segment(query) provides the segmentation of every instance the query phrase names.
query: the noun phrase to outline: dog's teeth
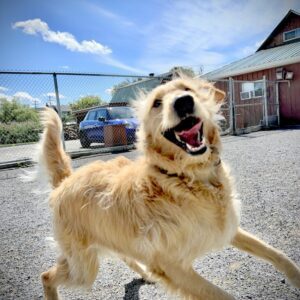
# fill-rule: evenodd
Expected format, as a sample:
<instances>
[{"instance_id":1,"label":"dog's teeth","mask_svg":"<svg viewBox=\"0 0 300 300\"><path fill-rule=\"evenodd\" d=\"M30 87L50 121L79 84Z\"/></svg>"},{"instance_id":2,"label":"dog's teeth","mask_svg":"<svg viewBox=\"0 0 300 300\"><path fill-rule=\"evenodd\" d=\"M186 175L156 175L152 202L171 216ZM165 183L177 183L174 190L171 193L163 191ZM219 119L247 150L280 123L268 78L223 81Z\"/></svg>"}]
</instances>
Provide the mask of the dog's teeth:
<instances>
[{"instance_id":1,"label":"dog's teeth","mask_svg":"<svg viewBox=\"0 0 300 300\"><path fill-rule=\"evenodd\" d=\"M198 147L194 147L188 144L186 144L188 149L193 152L197 151L201 149L202 145Z\"/></svg>"},{"instance_id":2,"label":"dog's teeth","mask_svg":"<svg viewBox=\"0 0 300 300\"><path fill-rule=\"evenodd\" d=\"M175 131L175 136L178 141L181 142L182 142L180 138L176 132Z\"/></svg>"},{"instance_id":3,"label":"dog's teeth","mask_svg":"<svg viewBox=\"0 0 300 300\"><path fill-rule=\"evenodd\" d=\"M186 145L189 151L190 150L192 152L197 152L198 151L206 145L204 143L197 147L194 147L190 145L187 143Z\"/></svg>"},{"instance_id":4,"label":"dog's teeth","mask_svg":"<svg viewBox=\"0 0 300 300\"><path fill-rule=\"evenodd\" d=\"M203 139L203 136L199 130L197 137L197 139L199 142L203 141L204 137Z\"/></svg>"}]
</instances>

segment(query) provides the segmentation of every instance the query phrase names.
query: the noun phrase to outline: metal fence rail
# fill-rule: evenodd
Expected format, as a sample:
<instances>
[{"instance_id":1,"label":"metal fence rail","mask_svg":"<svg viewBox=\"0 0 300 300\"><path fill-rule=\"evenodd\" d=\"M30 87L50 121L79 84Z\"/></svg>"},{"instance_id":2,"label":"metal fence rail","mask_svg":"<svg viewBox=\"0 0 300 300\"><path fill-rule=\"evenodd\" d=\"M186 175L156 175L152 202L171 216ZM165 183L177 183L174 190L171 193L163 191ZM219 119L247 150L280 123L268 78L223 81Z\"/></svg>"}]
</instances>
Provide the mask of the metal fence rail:
<instances>
[{"instance_id":1,"label":"metal fence rail","mask_svg":"<svg viewBox=\"0 0 300 300\"><path fill-rule=\"evenodd\" d=\"M19 162L27 162L31 160L41 131L41 126L38 120L38 113L44 106L55 107L63 122L63 134L62 138L66 151L74 157L99 153L133 149L135 140L135 133L138 123L132 115L130 102L140 89L150 90L160 83L170 79L153 76L140 76L92 73L50 72L26 72L0 71L0 165ZM264 78L260 81L251 82L228 80L222 80L215 82L216 86L226 92L226 98L221 109L224 119L221 123L221 127L224 134L239 134L279 124L280 120L279 116L278 95L275 82L268 81ZM73 105L79 101L87 98L91 101L102 100L101 105L96 105L95 109L81 109Z\"/></svg>"}]
</instances>

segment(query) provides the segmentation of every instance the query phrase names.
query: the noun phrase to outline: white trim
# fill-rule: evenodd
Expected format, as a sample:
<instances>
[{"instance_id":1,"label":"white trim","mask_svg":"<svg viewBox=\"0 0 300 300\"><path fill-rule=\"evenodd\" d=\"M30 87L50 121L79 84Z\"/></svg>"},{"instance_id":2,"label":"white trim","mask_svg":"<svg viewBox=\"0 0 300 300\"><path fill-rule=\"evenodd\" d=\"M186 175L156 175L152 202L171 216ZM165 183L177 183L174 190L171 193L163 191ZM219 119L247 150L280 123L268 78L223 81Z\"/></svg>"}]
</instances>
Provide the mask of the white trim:
<instances>
[{"instance_id":1,"label":"white trim","mask_svg":"<svg viewBox=\"0 0 300 300\"><path fill-rule=\"evenodd\" d=\"M240 100L242 101L254 99L260 98L264 97L266 90L265 92L265 88L263 85L262 89L263 94L259 96L256 96L255 93L255 83L261 83L263 84L265 82L262 80L256 80L252 81L247 81L241 82L241 90L243 89L243 84L246 83L253 83L253 90L252 90L245 92L241 91L240 93ZM245 98L242 98L242 94L244 93L249 93L249 97Z\"/></svg>"},{"instance_id":2,"label":"white trim","mask_svg":"<svg viewBox=\"0 0 300 300\"><path fill-rule=\"evenodd\" d=\"M291 30L284 32L283 33L283 42L291 41L292 40L299 39L300 35L293 37L295 38L287 39L285 38L285 34L295 31L296 31L296 32L295 36L297 34L297 30L299 30L300 33L300 27L297 28L295 28Z\"/></svg>"}]
</instances>

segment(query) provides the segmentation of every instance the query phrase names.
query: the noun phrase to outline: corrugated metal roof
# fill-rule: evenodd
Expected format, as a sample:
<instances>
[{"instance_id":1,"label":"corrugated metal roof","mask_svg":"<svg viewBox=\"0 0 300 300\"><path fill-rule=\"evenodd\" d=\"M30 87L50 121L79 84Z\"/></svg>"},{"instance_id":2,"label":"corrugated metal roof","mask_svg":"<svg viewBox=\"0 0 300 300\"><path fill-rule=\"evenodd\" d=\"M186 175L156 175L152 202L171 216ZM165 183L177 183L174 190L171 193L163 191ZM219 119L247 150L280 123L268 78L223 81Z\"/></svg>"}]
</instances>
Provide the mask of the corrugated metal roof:
<instances>
[{"instance_id":1,"label":"corrugated metal roof","mask_svg":"<svg viewBox=\"0 0 300 300\"><path fill-rule=\"evenodd\" d=\"M300 62L300 42L292 43L272 48L271 49L261 50L247 57L240 60L234 62L214 71L207 73L201 76L209 80L213 80L243 74L286 65L295 63Z\"/></svg>"},{"instance_id":2,"label":"corrugated metal roof","mask_svg":"<svg viewBox=\"0 0 300 300\"><path fill-rule=\"evenodd\" d=\"M138 94L140 90L147 92L151 91L153 89L158 86L161 82L161 78L150 78L152 79L147 79L141 80L117 89L112 97L110 103L121 103L119 102L125 103L129 103L130 101L135 99Z\"/></svg>"}]
</instances>

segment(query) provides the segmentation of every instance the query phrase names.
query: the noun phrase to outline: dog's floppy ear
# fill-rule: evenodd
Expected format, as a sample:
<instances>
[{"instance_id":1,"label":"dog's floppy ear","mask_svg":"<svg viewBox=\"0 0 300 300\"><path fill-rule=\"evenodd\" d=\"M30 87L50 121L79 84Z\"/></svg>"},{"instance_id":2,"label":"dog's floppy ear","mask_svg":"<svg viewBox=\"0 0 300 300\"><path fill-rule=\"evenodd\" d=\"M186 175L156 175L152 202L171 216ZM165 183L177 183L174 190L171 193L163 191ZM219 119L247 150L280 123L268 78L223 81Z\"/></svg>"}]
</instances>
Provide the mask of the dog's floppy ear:
<instances>
[{"instance_id":1,"label":"dog's floppy ear","mask_svg":"<svg viewBox=\"0 0 300 300\"><path fill-rule=\"evenodd\" d=\"M215 87L213 83L206 82L204 81L200 81L200 85L199 87L202 93L206 94L208 97L209 98L214 100L216 104L221 104L225 98L226 95L225 92Z\"/></svg>"},{"instance_id":2,"label":"dog's floppy ear","mask_svg":"<svg viewBox=\"0 0 300 300\"><path fill-rule=\"evenodd\" d=\"M226 94L225 92L221 90L216 88L213 85L212 89L214 93L214 98L216 103L221 104L225 98Z\"/></svg>"}]
</instances>

